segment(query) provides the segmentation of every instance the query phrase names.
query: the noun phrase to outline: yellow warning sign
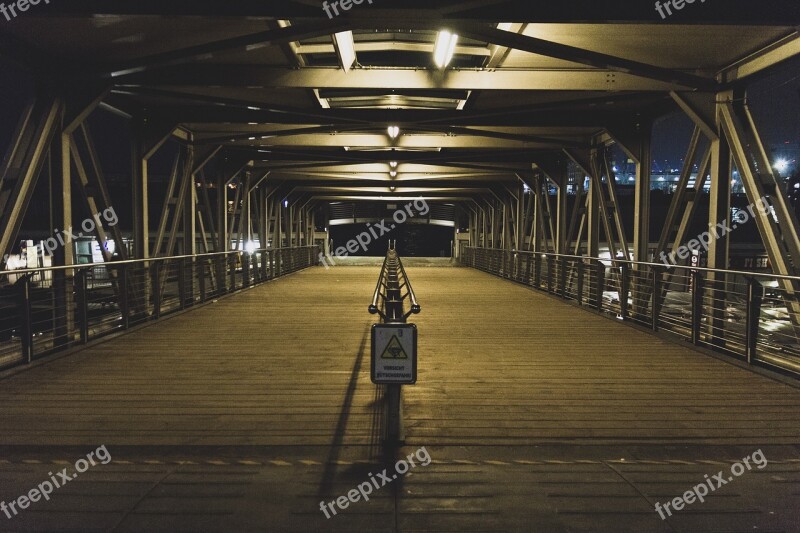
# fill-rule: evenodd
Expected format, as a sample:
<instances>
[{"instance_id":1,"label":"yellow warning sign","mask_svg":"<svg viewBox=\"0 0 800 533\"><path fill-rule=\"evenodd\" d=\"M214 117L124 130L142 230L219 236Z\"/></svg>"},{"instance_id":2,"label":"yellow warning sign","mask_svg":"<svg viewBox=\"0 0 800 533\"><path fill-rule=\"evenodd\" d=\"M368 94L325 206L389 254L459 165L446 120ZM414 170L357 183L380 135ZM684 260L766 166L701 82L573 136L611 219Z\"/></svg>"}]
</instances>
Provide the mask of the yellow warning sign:
<instances>
[{"instance_id":1,"label":"yellow warning sign","mask_svg":"<svg viewBox=\"0 0 800 533\"><path fill-rule=\"evenodd\" d=\"M383 352L381 356L382 359L408 359L408 356L402 346L396 335L393 335L385 350Z\"/></svg>"}]
</instances>

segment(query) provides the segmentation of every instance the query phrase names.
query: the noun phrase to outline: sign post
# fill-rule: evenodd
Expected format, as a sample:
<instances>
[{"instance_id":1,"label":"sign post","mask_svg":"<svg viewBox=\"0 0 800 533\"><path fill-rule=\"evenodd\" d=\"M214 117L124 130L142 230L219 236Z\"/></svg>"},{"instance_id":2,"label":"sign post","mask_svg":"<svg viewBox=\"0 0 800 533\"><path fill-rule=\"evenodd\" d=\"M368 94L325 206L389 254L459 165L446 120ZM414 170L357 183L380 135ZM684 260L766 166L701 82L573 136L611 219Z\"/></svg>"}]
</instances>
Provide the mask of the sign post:
<instances>
[{"instance_id":1,"label":"sign post","mask_svg":"<svg viewBox=\"0 0 800 533\"><path fill-rule=\"evenodd\" d=\"M388 443L402 443L404 439L401 386L405 384L415 384L417 379L417 329L415 324L397 323L385 323L383 324L374 324L372 328L371 357L371 378L373 383L386 385L386 418L387 424L386 433Z\"/></svg>"}]
</instances>

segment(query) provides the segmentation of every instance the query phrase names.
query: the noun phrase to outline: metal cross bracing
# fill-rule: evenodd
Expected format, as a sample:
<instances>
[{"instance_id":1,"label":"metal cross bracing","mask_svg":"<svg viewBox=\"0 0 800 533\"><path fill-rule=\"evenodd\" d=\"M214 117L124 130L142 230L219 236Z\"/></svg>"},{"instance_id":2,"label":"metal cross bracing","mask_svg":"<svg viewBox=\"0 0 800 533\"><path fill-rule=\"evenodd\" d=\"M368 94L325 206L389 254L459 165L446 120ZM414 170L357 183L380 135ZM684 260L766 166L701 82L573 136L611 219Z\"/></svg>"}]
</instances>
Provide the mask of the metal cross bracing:
<instances>
[{"instance_id":1,"label":"metal cross bracing","mask_svg":"<svg viewBox=\"0 0 800 533\"><path fill-rule=\"evenodd\" d=\"M793 320L800 314L795 277L800 260L799 228L746 102L749 84L779 68L796 68L800 47L800 8L796 2L775 0L696 6L664 21L647 5L588 4L570 0L551 5L483 0L466 3L381 0L329 20L321 7L298 1L260 2L247 0L224 6L204 0L169 2L83 0L38 7L0 28L0 59L32 80L36 92L23 112L0 169L0 255L11 252L44 168L48 173L54 220L62 227L123 201L132 205L131 214L117 226L98 225L94 235L100 244L113 240L123 259L147 260L182 254L240 252L256 243L262 249L308 246L329 241L323 214L329 202L391 202L415 198L455 207L456 256L467 246L546 254L599 256L604 247L615 272L603 278L633 318L646 316L648 306L661 306L683 279L672 270L662 271L656 293L645 264L686 245L706 184L710 184L710 225L727 222L730 211L730 176L737 169L751 203L765 197L771 211L754 217L768 257ZM652 128L658 117L682 112L696 124L664 224L651 214ZM129 196L121 197L108 187L96 142L99 135L125 137L130 145ZM623 206L608 150L615 145L636 165L632 207ZM436 68L431 56L439 30L460 34L451 66ZM554 261L535 266L534 277L551 272L576 286L579 265ZM727 237L710 243L708 267L727 269L730 253ZM725 301L726 277L710 275L703 293L709 302ZM351 31L354 61L346 66L332 35ZM220 291L229 276L229 265L214 264L209 282ZM704 327L722 344L724 315L716 311ZM108 113L124 118L131 127L125 132L102 125ZM56 266L75 263L71 248L56 250ZM64 289L63 306L70 307L69 270L56 280ZM150 285L130 304L144 310ZM158 295L176 272L158 274ZM135 272L125 282L132 291L145 278ZM651 229L660 226L658 242L650 242ZM386 135L389 125L398 127L398 136ZM171 168L160 168L160 159L169 159Z\"/></svg>"}]
</instances>

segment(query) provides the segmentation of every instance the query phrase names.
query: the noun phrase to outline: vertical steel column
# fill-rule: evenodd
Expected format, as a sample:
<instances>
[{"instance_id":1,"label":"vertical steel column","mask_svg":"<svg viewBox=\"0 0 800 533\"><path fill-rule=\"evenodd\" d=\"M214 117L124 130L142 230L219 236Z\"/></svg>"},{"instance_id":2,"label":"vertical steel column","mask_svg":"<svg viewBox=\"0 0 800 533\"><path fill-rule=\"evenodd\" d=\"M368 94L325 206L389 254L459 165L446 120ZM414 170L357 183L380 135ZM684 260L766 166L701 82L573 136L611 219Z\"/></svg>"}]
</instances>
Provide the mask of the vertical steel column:
<instances>
[{"instance_id":1,"label":"vertical steel column","mask_svg":"<svg viewBox=\"0 0 800 533\"><path fill-rule=\"evenodd\" d=\"M568 181L567 163L564 159L560 164L558 170L558 174L551 176L557 185L558 189L556 212L556 234L555 239L556 253L561 254L566 254L568 249L567 236L567 205L568 193L567 195Z\"/></svg>"},{"instance_id":2,"label":"vertical steel column","mask_svg":"<svg viewBox=\"0 0 800 533\"><path fill-rule=\"evenodd\" d=\"M730 221L732 165L731 152L728 140L721 130L718 111L717 118L718 137L711 141L711 171L709 217L708 223L712 236L708 252L708 269L728 269L729 241L727 234L717 233L717 223L728 227ZM710 301L708 331L710 335L709 341L716 346L723 346L725 341L725 308L726 294L725 290L726 278L724 274L709 273L707 279L707 295Z\"/></svg>"},{"instance_id":3,"label":"vertical steel column","mask_svg":"<svg viewBox=\"0 0 800 533\"><path fill-rule=\"evenodd\" d=\"M197 190L194 169L196 162L196 153L194 145L190 144L187 147L187 159L189 163L187 191L184 199L185 203L183 210L183 255L197 256L196 222L197 218ZM184 273L184 298L182 302L184 306L190 306L194 304L195 277L197 268L197 259L190 259L185 262L182 269L189 271Z\"/></svg>"},{"instance_id":4,"label":"vertical steel column","mask_svg":"<svg viewBox=\"0 0 800 533\"><path fill-rule=\"evenodd\" d=\"M228 217L227 180L225 174L220 172L216 181L216 214L217 238L216 251L224 254L230 250L230 244L228 238ZM227 279L227 275L225 263L225 256L219 256L214 267L217 269L216 276L216 293L220 295L226 293Z\"/></svg>"},{"instance_id":5,"label":"vertical steel column","mask_svg":"<svg viewBox=\"0 0 800 533\"><path fill-rule=\"evenodd\" d=\"M63 131L64 114L62 110L60 126L51 148L51 157L57 168L55 175L51 175L51 190L54 201L52 205L53 228L61 228L66 232L73 228L71 177L72 164L70 146L71 140L69 134ZM74 270L62 270L53 271L52 295L53 299L53 315L54 347L63 347L73 343L74 321ZM53 266L70 266L74 264L74 243L68 241L54 251Z\"/></svg>"},{"instance_id":6,"label":"vertical steel column","mask_svg":"<svg viewBox=\"0 0 800 533\"><path fill-rule=\"evenodd\" d=\"M598 180L590 180L590 184L587 201L588 207L587 219L588 223L587 242L587 255L590 257L599 257L600 214L600 204L602 193L598 185Z\"/></svg>"},{"instance_id":7,"label":"vertical steel column","mask_svg":"<svg viewBox=\"0 0 800 533\"><path fill-rule=\"evenodd\" d=\"M650 201L652 165L652 123L648 120L644 120L635 125L635 133L637 137L635 158L636 164L635 202L633 249L634 260L640 262L646 262L650 261L649 252L651 203ZM635 265L633 271L634 282L632 288L633 311L634 317L644 318L646 314L647 303L649 298L646 275L641 266Z\"/></svg>"},{"instance_id":8,"label":"vertical steel column","mask_svg":"<svg viewBox=\"0 0 800 533\"><path fill-rule=\"evenodd\" d=\"M149 212L148 189L148 162L149 156L145 146L144 123L139 119L135 119L132 128L132 148L131 152L132 166L132 180L133 246L133 257L140 259L146 259L150 257L149 244Z\"/></svg>"}]
</instances>

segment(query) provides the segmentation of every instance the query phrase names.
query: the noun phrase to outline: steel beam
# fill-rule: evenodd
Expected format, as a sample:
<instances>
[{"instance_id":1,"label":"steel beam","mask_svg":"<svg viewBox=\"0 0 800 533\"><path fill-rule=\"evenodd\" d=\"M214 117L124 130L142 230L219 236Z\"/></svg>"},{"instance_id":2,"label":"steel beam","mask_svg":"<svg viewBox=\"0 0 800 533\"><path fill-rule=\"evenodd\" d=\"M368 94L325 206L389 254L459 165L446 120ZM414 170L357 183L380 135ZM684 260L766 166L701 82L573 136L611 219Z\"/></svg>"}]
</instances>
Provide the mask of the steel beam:
<instances>
[{"instance_id":1,"label":"steel beam","mask_svg":"<svg viewBox=\"0 0 800 533\"><path fill-rule=\"evenodd\" d=\"M686 81L650 79L606 68L542 69L474 70L376 69L352 69L346 72L338 68L322 67L305 67L301 69L244 65L217 65L193 63L143 72L138 71L116 77L114 81L119 87L156 86L192 86L209 87L239 86L268 88L343 89L371 89L406 90L432 89L441 90L496 90L499 86L506 90L640 91L690 90L702 78L689 77L693 83ZM670 73L665 78L681 77Z\"/></svg>"},{"instance_id":2,"label":"steel beam","mask_svg":"<svg viewBox=\"0 0 800 533\"><path fill-rule=\"evenodd\" d=\"M9 253L18 234L32 196L49 148L59 126L63 111L63 104L61 99L42 97L24 111L25 120L20 124L22 127L13 141L0 173L2 186L11 192L7 195L4 205L0 206L0 254L4 255Z\"/></svg>"}]
</instances>

